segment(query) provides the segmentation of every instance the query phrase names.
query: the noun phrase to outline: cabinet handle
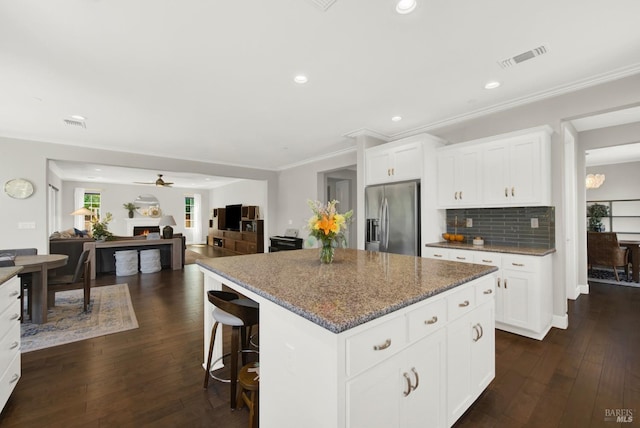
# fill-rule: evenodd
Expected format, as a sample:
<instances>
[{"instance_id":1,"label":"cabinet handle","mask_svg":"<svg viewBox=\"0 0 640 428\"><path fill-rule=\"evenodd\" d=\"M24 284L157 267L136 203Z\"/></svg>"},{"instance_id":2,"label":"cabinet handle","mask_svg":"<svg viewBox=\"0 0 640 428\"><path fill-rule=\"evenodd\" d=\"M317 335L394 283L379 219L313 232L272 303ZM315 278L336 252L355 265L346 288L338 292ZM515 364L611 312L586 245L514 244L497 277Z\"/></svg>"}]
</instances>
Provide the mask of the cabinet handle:
<instances>
[{"instance_id":1,"label":"cabinet handle","mask_svg":"<svg viewBox=\"0 0 640 428\"><path fill-rule=\"evenodd\" d=\"M504 282L504 288L507 289L507 280L505 277Z\"/></svg>"},{"instance_id":2,"label":"cabinet handle","mask_svg":"<svg viewBox=\"0 0 640 428\"><path fill-rule=\"evenodd\" d=\"M467 300L466 299L463 303L459 303L458 307L465 307L469 306L470 302Z\"/></svg>"},{"instance_id":3,"label":"cabinet handle","mask_svg":"<svg viewBox=\"0 0 640 428\"><path fill-rule=\"evenodd\" d=\"M419 377L417 372L415 369L415 367L412 367L411 371L412 371L415 377L416 382L414 386L412 386L412 389L415 390L418 388L419 384Z\"/></svg>"},{"instance_id":4,"label":"cabinet handle","mask_svg":"<svg viewBox=\"0 0 640 428\"><path fill-rule=\"evenodd\" d=\"M512 197L515 197L515 187L512 187L511 189L511 193Z\"/></svg>"},{"instance_id":5,"label":"cabinet handle","mask_svg":"<svg viewBox=\"0 0 640 428\"><path fill-rule=\"evenodd\" d=\"M18 347L19 346L19 342L15 341L14 341L9 348L11 350L12 350Z\"/></svg>"},{"instance_id":6,"label":"cabinet handle","mask_svg":"<svg viewBox=\"0 0 640 428\"><path fill-rule=\"evenodd\" d=\"M476 336L471 339L475 342L477 342L480 338L480 333L477 325L475 325L472 327L476 335Z\"/></svg>"},{"instance_id":7,"label":"cabinet handle","mask_svg":"<svg viewBox=\"0 0 640 428\"><path fill-rule=\"evenodd\" d=\"M389 348L391 344L391 339L387 339L382 345L374 345L373 348L375 351L382 350Z\"/></svg>"},{"instance_id":8,"label":"cabinet handle","mask_svg":"<svg viewBox=\"0 0 640 428\"><path fill-rule=\"evenodd\" d=\"M478 340L483 337L484 334L482 325L479 322L477 325L480 331L480 337L479 335Z\"/></svg>"},{"instance_id":9,"label":"cabinet handle","mask_svg":"<svg viewBox=\"0 0 640 428\"><path fill-rule=\"evenodd\" d=\"M440 254L435 254L432 256L441 258L444 256Z\"/></svg>"},{"instance_id":10,"label":"cabinet handle","mask_svg":"<svg viewBox=\"0 0 640 428\"><path fill-rule=\"evenodd\" d=\"M456 259L461 260L466 260L466 257L456 256Z\"/></svg>"},{"instance_id":11,"label":"cabinet handle","mask_svg":"<svg viewBox=\"0 0 640 428\"><path fill-rule=\"evenodd\" d=\"M15 383L19 378L20 377L19 374L14 374L10 381L8 382L11 383Z\"/></svg>"},{"instance_id":12,"label":"cabinet handle","mask_svg":"<svg viewBox=\"0 0 640 428\"><path fill-rule=\"evenodd\" d=\"M463 198L463 193L461 190L459 193L459 199L462 200Z\"/></svg>"},{"instance_id":13,"label":"cabinet handle","mask_svg":"<svg viewBox=\"0 0 640 428\"><path fill-rule=\"evenodd\" d=\"M487 263L493 263L492 260L484 259L482 259L482 262Z\"/></svg>"},{"instance_id":14,"label":"cabinet handle","mask_svg":"<svg viewBox=\"0 0 640 428\"><path fill-rule=\"evenodd\" d=\"M525 265L521 263L512 263L513 266L522 267L526 266Z\"/></svg>"},{"instance_id":15,"label":"cabinet handle","mask_svg":"<svg viewBox=\"0 0 640 428\"><path fill-rule=\"evenodd\" d=\"M458 192L455 192L454 197L455 200L458 200Z\"/></svg>"},{"instance_id":16,"label":"cabinet handle","mask_svg":"<svg viewBox=\"0 0 640 428\"><path fill-rule=\"evenodd\" d=\"M505 197L508 197L508 189L506 186L504 190Z\"/></svg>"},{"instance_id":17,"label":"cabinet handle","mask_svg":"<svg viewBox=\"0 0 640 428\"><path fill-rule=\"evenodd\" d=\"M500 278L497 278L497 287L499 288L501 287L501 283Z\"/></svg>"},{"instance_id":18,"label":"cabinet handle","mask_svg":"<svg viewBox=\"0 0 640 428\"><path fill-rule=\"evenodd\" d=\"M406 372L402 374L406 380L407 384L407 388L403 393L405 397L409 395L411 393L412 389L411 381L407 373Z\"/></svg>"},{"instance_id":19,"label":"cabinet handle","mask_svg":"<svg viewBox=\"0 0 640 428\"><path fill-rule=\"evenodd\" d=\"M434 316L430 319L425 321L424 323L429 325L437 323L438 319L438 317L436 316Z\"/></svg>"},{"instance_id":20,"label":"cabinet handle","mask_svg":"<svg viewBox=\"0 0 640 428\"><path fill-rule=\"evenodd\" d=\"M392 171L392 175L395 175L395 168L392 168L391 171Z\"/></svg>"},{"instance_id":21,"label":"cabinet handle","mask_svg":"<svg viewBox=\"0 0 640 428\"><path fill-rule=\"evenodd\" d=\"M20 318L20 315L16 313L14 313L10 318L11 321L16 320Z\"/></svg>"},{"instance_id":22,"label":"cabinet handle","mask_svg":"<svg viewBox=\"0 0 640 428\"><path fill-rule=\"evenodd\" d=\"M493 293L493 290L492 289L488 289L484 291L483 294L488 295Z\"/></svg>"},{"instance_id":23,"label":"cabinet handle","mask_svg":"<svg viewBox=\"0 0 640 428\"><path fill-rule=\"evenodd\" d=\"M17 291L12 292L9 296L10 297L20 296L18 295L21 294Z\"/></svg>"}]
</instances>

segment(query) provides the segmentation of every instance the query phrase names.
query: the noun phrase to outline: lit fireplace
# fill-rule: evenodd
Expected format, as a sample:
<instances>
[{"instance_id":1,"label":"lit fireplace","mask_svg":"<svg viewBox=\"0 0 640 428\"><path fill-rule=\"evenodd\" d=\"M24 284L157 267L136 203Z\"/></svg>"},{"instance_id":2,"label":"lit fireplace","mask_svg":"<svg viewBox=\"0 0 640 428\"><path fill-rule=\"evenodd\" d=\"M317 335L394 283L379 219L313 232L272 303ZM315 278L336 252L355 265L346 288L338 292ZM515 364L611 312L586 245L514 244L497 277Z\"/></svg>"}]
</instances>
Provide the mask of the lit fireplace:
<instances>
[{"instance_id":1,"label":"lit fireplace","mask_svg":"<svg viewBox=\"0 0 640 428\"><path fill-rule=\"evenodd\" d=\"M141 235L146 236L150 233L160 233L160 227L158 226L134 226L133 229L133 236L139 236Z\"/></svg>"}]
</instances>

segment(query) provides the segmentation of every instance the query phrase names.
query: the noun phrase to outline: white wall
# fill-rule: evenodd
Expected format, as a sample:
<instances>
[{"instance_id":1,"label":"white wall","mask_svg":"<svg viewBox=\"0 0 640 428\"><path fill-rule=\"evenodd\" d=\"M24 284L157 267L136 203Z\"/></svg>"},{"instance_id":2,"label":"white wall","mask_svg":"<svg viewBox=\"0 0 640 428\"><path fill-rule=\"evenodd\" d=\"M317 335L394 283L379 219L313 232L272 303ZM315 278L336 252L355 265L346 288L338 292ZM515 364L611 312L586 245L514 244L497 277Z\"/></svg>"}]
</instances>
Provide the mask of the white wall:
<instances>
[{"instance_id":1,"label":"white wall","mask_svg":"<svg viewBox=\"0 0 640 428\"><path fill-rule=\"evenodd\" d=\"M587 167L586 172L596 174L605 174L606 180L600 188L587 190L587 200L631 199L640 199L640 162L631 162L618 164Z\"/></svg>"}]
</instances>

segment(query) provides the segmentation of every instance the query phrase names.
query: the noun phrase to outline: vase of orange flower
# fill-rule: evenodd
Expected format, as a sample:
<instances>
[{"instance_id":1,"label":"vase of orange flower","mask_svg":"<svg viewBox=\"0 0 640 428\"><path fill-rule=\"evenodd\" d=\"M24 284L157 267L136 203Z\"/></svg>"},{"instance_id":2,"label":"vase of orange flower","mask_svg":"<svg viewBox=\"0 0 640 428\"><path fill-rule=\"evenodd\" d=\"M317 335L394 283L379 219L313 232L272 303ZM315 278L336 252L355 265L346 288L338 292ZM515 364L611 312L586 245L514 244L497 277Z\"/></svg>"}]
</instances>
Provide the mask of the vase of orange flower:
<instances>
[{"instance_id":1,"label":"vase of orange flower","mask_svg":"<svg viewBox=\"0 0 640 428\"><path fill-rule=\"evenodd\" d=\"M318 201L307 201L314 215L309 220L308 226L310 231L310 235L316 237L320 242L320 262L327 264L332 263L336 247L342 247L346 246L346 240L345 233L348 224L353 214L352 210L342 214L337 212L336 205L340 202L333 200L324 205Z\"/></svg>"}]
</instances>

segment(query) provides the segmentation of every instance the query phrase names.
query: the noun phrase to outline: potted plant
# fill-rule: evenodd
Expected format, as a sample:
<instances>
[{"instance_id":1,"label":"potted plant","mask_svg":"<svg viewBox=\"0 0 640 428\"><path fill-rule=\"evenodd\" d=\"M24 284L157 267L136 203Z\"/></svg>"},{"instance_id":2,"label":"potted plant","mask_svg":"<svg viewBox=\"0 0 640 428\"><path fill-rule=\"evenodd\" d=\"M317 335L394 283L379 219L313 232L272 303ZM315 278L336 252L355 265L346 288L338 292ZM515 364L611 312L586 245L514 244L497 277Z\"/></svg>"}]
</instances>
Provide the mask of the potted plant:
<instances>
[{"instance_id":1,"label":"potted plant","mask_svg":"<svg viewBox=\"0 0 640 428\"><path fill-rule=\"evenodd\" d=\"M139 208L132 203L131 202L123 204L123 206L127 211L128 209L128 214L129 218L133 218L134 216L134 210L138 209L136 208Z\"/></svg>"},{"instance_id":2,"label":"potted plant","mask_svg":"<svg viewBox=\"0 0 640 428\"><path fill-rule=\"evenodd\" d=\"M606 229L605 228L601 220L604 217L609 217L609 207L605 205L595 203L587 207L587 216L589 219L589 231L602 232Z\"/></svg>"},{"instance_id":3,"label":"potted plant","mask_svg":"<svg viewBox=\"0 0 640 428\"><path fill-rule=\"evenodd\" d=\"M114 236L108 229L108 224L112 219L112 213L107 213L102 221L97 221L97 220L92 223L92 235L94 239L100 241L109 240Z\"/></svg>"}]
</instances>

